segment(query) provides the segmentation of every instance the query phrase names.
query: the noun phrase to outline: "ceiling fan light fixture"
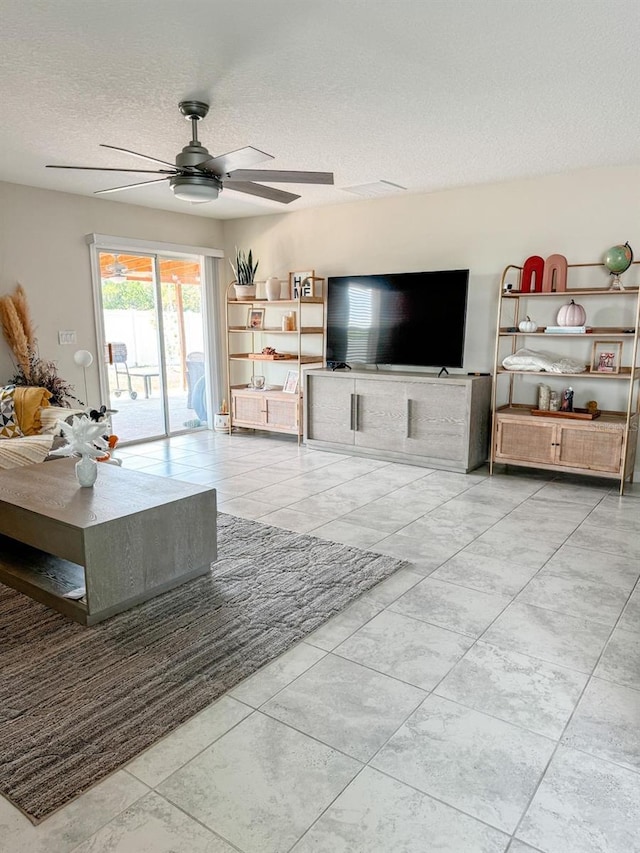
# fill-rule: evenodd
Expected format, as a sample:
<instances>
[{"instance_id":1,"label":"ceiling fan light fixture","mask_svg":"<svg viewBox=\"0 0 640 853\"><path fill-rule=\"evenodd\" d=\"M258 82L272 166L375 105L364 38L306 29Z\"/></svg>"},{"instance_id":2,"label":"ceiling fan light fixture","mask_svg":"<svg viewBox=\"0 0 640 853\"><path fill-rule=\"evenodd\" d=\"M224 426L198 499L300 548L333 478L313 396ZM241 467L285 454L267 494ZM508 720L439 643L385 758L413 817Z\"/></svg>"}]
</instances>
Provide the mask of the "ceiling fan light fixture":
<instances>
[{"instance_id":1,"label":"ceiling fan light fixture","mask_svg":"<svg viewBox=\"0 0 640 853\"><path fill-rule=\"evenodd\" d=\"M179 175L171 178L170 185L176 198L193 203L206 203L217 199L221 188L221 183L214 176L194 175Z\"/></svg>"}]
</instances>

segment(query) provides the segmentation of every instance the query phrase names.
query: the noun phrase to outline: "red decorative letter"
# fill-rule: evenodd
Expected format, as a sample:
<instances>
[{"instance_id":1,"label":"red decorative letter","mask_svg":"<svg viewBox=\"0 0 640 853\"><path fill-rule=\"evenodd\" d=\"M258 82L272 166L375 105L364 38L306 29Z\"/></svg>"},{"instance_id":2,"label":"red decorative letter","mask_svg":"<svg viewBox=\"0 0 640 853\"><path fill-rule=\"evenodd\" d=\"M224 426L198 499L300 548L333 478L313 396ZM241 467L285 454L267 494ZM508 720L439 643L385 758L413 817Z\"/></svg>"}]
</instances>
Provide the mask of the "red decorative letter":
<instances>
[{"instance_id":1,"label":"red decorative letter","mask_svg":"<svg viewBox=\"0 0 640 853\"><path fill-rule=\"evenodd\" d=\"M522 272L521 279L521 292L541 291L542 287L543 275L545 263L542 257L538 256L531 256L525 261ZM535 279L534 286L532 286L532 278L535 274Z\"/></svg>"},{"instance_id":2,"label":"red decorative letter","mask_svg":"<svg viewBox=\"0 0 640 853\"><path fill-rule=\"evenodd\" d=\"M544 273L542 281L542 292L565 292L567 280L567 260L565 256L558 254L553 254L546 259L544 269Z\"/></svg>"}]
</instances>

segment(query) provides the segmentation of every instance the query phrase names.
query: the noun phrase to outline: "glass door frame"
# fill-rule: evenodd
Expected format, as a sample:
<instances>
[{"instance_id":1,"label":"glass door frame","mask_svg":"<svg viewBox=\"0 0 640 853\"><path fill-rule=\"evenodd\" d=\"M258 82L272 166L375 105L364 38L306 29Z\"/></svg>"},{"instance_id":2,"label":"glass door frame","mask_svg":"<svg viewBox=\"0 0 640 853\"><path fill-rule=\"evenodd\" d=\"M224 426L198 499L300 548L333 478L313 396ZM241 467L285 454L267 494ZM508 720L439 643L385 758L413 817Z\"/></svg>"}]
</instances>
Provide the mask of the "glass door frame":
<instances>
[{"instance_id":1,"label":"glass door frame","mask_svg":"<svg viewBox=\"0 0 640 853\"><path fill-rule=\"evenodd\" d=\"M154 299L158 323L158 341L165 433L136 440L125 441L123 445L165 438L170 435L179 435L190 430L171 430L168 398L165 391L167 383L162 309L159 299L161 285L159 271L159 256L168 255L175 258L198 259L200 264L200 278L202 285L202 316L204 341L207 418L209 429L213 429L215 402L224 387L219 343L220 337L220 302L216 295L218 290L218 265L216 261L224 257L223 250L178 244L148 241L98 234L87 234L86 239L90 252L98 374L101 400L109 400L109 385L106 360L103 356L106 345L102 296L102 284L99 259L100 252L139 254L152 258L154 271Z\"/></svg>"}]
</instances>

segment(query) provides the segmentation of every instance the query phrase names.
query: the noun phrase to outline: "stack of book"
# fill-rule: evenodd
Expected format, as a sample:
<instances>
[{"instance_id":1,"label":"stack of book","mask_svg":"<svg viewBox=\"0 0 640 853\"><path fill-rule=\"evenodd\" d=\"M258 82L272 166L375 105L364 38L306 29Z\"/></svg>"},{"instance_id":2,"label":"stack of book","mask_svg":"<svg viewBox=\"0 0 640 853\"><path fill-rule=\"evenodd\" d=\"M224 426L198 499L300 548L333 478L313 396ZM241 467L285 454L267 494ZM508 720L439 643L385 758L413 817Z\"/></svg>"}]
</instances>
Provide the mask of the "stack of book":
<instances>
[{"instance_id":1,"label":"stack of book","mask_svg":"<svg viewBox=\"0 0 640 853\"><path fill-rule=\"evenodd\" d=\"M585 334L591 330L590 327L582 326L547 326L545 329L545 333L550 334Z\"/></svg>"}]
</instances>

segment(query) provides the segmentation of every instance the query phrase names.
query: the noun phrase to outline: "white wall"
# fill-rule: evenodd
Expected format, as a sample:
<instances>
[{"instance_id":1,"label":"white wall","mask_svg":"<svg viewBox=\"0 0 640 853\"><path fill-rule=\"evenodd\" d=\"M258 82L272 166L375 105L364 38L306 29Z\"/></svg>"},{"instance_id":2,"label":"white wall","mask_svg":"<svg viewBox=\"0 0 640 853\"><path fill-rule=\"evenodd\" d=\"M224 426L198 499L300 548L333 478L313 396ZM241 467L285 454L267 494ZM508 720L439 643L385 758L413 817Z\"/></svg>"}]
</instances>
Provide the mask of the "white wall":
<instances>
[{"instance_id":1,"label":"white wall","mask_svg":"<svg viewBox=\"0 0 640 853\"><path fill-rule=\"evenodd\" d=\"M565 175L419 195L405 195L384 199L362 201L287 214L225 222L225 253L232 256L234 247L251 248L260 261L259 278L274 274L286 279L289 270L313 268L321 276L462 268L470 268L470 283L465 370L490 370L493 358L493 343L500 276L507 263L520 263L534 253L545 257L554 252L564 254L570 263L597 261L608 246L628 240L640 256L640 167L582 171Z\"/></svg>"},{"instance_id":2,"label":"white wall","mask_svg":"<svg viewBox=\"0 0 640 853\"><path fill-rule=\"evenodd\" d=\"M313 268L321 276L462 268L471 269L464 370L489 371L492 367L499 281L504 267L510 263L520 264L531 254L563 253L570 263L597 262L609 246L629 240L640 259L640 166L596 170L419 195L404 195L278 215L225 222L225 254L232 255L235 246L251 250L260 261L259 278L274 274L286 279L289 270ZM614 389L601 382L586 387L587 380L576 381L576 392L603 400ZM620 396L616 406L609 402L609 408L625 408L627 400ZM640 277L640 267L635 267L635 285ZM583 404L577 394L576 405Z\"/></svg>"},{"instance_id":3,"label":"white wall","mask_svg":"<svg viewBox=\"0 0 640 853\"><path fill-rule=\"evenodd\" d=\"M197 216L154 210L143 207L0 182L0 295L11 292L19 281L26 291L37 335L41 357L57 361L60 375L75 385L78 392L83 390L82 369L73 363L73 353L78 349L86 349L96 355L89 249L84 239L87 233L100 233L123 237L215 248L223 247L223 230L220 221ZM14 372L10 350L0 336L0 384ZM90 400L98 400L97 367L95 363L86 371ZM78 345L58 345L58 330L76 330Z\"/></svg>"},{"instance_id":4,"label":"white wall","mask_svg":"<svg viewBox=\"0 0 640 853\"><path fill-rule=\"evenodd\" d=\"M71 360L76 348L95 349L89 254L83 235L94 232L144 239L224 248L228 258L236 247L251 248L260 261L259 279L273 274L286 279L289 270L314 268L319 276L468 267L471 272L464 370L488 370L492 367L496 304L500 276L507 263L519 263L532 254L563 253L571 263L597 261L608 246L629 240L640 258L640 166L580 171L569 174L420 195L408 195L225 222L202 217L177 214L108 201L0 183L0 293L9 292L19 280L26 289L38 332L41 355L58 361L60 374L82 388L82 372ZM13 369L7 345L0 339L0 381L4 381ZM77 346L58 346L57 329L77 329ZM90 397L98 392L95 367L89 368ZM232 271L224 260L221 283L231 281Z\"/></svg>"}]
</instances>

